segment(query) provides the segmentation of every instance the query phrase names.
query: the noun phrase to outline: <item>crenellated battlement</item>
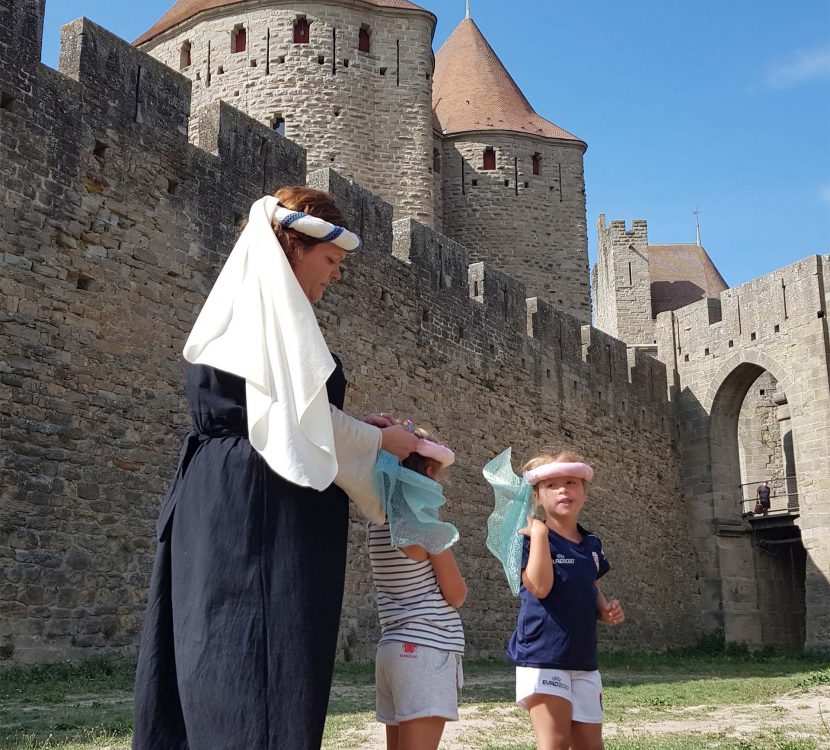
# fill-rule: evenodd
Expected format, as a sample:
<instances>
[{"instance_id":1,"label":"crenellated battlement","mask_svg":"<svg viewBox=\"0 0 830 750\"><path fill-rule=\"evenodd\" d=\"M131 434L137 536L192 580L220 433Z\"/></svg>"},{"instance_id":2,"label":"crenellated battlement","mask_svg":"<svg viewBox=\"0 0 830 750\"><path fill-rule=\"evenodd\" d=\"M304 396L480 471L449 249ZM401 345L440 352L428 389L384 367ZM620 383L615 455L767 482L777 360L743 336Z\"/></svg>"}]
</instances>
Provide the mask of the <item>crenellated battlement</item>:
<instances>
[{"instance_id":1,"label":"crenellated battlement","mask_svg":"<svg viewBox=\"0 0 830 750\"><path fill-rule=\"evenodd\" d=\"M9 446L0 493L0 570L21 573L1 596L15 603L0 648L15 659L62 658L104 650L135 648L154 547L153 521L178 455L179 436L187 427L181 348L252 201L282 185L306 183L306 154L299 146L225 103L189 111L192 83L85 19L64 28L60 72L50 70L8 43L19 32L40 40L29 24L43 4L0 0L0 88L14 103L0 109L0 256L5 260L0 286L0 406L9 419L0 426L0 441ZM411 219L394 221L390 203L327 167L308 174L307 184L333 194L366 247L348 258L343 281L330 288L316 311L331 348L340 355L351 382L347 407L352 414L392 410L433 428L457 453L449 516L465 531L458 551L462 564L476 571L464 617L472 655L500 656L514 608L498 565L485 550L482 521L491 505L479 468L511 443L518 462L550 442L584 452L597 469L588 521L601 533L622 540L632 512L616 502L621 492L646 505L642 532L659 541L653 564L623 543L615 552L619 595L634 602L629 612L643 623L634 641L645 648L693 640L695 593L681 582L693 556L677 506L679 463L673 440L675 405L667 399L663 365L642 356L629 360L623 344L533 296L528 300L524 284L475 259L475 248L466 247ZM374 641L375 615L359 525L355 520L341 644L344 658L368 658ZM38 607L19 604L30 585L40 586L44 594ZM644 476L636 470L645 454L662 473ZM185 133L198 117L194 143Z\"/></svg>"}]
</instances>

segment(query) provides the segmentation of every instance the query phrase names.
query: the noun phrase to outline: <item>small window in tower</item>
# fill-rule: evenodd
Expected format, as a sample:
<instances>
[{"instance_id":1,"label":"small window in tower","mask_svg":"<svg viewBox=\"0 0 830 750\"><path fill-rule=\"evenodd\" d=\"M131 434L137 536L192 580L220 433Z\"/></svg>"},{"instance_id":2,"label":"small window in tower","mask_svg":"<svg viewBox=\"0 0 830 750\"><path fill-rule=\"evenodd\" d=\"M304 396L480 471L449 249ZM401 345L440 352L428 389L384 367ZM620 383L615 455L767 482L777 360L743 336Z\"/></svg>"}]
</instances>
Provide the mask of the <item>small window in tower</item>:
<instances>
[{"instance_id":1,"label":"small window in tower","mask_svg":"<svg viewBox=\"0 0 830 750\"><path fill-rule=\"evenodd\" d=\"M433 150L433 171L437 173L441 173L441 155L439 149L435 148Z\"/></svg>"},{"instance_id":2,"label":"small window in tower","mask_svg":"<svg viewBox=\"0 0 830 750\"><path fill-rule=\"evenodd\" d=\"M541 174L541 154L537 153L534 153L532 159L532 174L537 176Z\"/></svg>"},{"instance_id":3,"label":"small window in tower","mask_svg":"<svg viewBox=\"0 0 830 750\"><path fill-rule=\"evenodd\" d=\"M488 147L484 149L483 158L483 170L496 170L496 157L494 149L492 147Z\"/></svg>"},{"instance_id":4,"label":"small window in tower","mask_svg":"<svg viewBox=\"0 0 830 750\"><path fill-rule=\"evenodd\" d=\"M283 136L285 136L285 119L280 115L274 115L271 122L271 126L274 131Z\"/></svg>"},{"instance_id":5,"label":"small window in tower","mask_svg":"<svg viewBox=\"0 0 830 750\"><path fill-rule=\"evenodd\" d=\"M310 39L310 25L306 17L299 17L295 22L293 29L293 42L296 44L308 44Z\"/></svg>"},{"instance_id":6,"label":"small window in tower","mask_svg":"<svg viewBox=\"0 0 830 750\"><path fill-rule=\"evenodd\" d=\"M369 53L371 48L369 26L361 26L358 39L358 50L362 52Z\"/></svg>"},{"instance_id":7,"label":"small window in tower","mask_svg":"<svg viewBox=\"0 0 830 750\"><path fill-rule=\"evenodd\" d=\"M247 33L244 26L238 25L240 26L235 27L232 33L232 53L238 53L246 51L247 45Z\"/></svg>"},{"instance_id":8,"label":"small window in tower","mask_svg":"<svg viewBox=\"0 0 830 750\"><path fill-rule=\"evenodd\" d=\"M183 70L190 66L192 61L191 53L192 47L191 43L188 40L182 43L180 50L180 69Z\"/></svg>"}]
</instances>

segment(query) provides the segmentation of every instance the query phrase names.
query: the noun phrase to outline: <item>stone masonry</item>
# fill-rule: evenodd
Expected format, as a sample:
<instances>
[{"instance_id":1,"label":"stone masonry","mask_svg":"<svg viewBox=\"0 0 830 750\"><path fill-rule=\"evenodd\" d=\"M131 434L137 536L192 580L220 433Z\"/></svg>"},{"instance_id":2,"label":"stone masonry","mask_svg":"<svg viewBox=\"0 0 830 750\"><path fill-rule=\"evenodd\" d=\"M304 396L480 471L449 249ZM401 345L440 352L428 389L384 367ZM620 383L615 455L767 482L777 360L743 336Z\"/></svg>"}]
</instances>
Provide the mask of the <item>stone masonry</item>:
<instances>
[{"instance_id":1,"label":"stone masonry","mask_svg":"<svg viewBox=\"0 0 830 750\"><path fill-rule=\"evenodd\" d=\"M141 45L142 49L192 80L192 110L194 114L223 100L272 128L281 117L285 135L306 149L309 170L333 166L393 204L399 216L412 217L430 226L433 221L431 76L433 68L431 42L436 18L426 11L379 7L368 3L278 2L237 4L206 13ZM293 43L293 25L301 17L311 24L308 44ZM241 28L247 33L247 49L242 52L233 52L233 33ZM370 32L370 52L358 51L358 35L362 27ZM190 51L190 65L183 67L182 50L186 44Z\"/></svg>"},{"instance_id":2,"label":"stone masonry","mask_svg":"<svg viewBox=\"0 0 830 750\"><path fill-rule=\"evenodd\" d=\"M683 487L704 586L704 629L723 626L727 639L766 646L763 618L793 609L783 600L775 604L774 611L762 609L766 573L746 562L752 559L751 546L757 546L762 527L755 521L742 520L738 513L741 483L784 472L795 475L785 491L795 492L794 529L802 544L792 562L800 568L804 591L804 646L822 648L830 646L830 397L826 278L830 269L829 255L817 255L723 292L718 299L704 300L679 310L658 314L656 324L660 359L675 373L684 474ZM761 446L744 450L743 466L739 446L739 423L742 407L753 408L764 384L774 384L777 428L771 426L772 415L756 421L755 440L769 442L760 460ZM774 492L785 490L780 482L772 483ZM746 398L757 382L758 393Z\"/></svg>"},{"instance_id":3,"label":"stone masonry","mask_svg":"<svg viewBox=\"0 0 830 750\"><path fill-rule=\"evenodd\" d=\"M182 345L250 203L264 192L306 179L306 155L300 147L223 102L191 110L191 80L84 19L64 28L59 73L39 64L43 6L38 0L0 0L0 437L0 656L22 662L136 649L154 547L154 523L188 419L183 398ZM601 535L614 567L603 588L626 605L628 625L601 633L603 647L655 648L692 643L701 629L700 602L711 593L693 576L695 552L679 496L682 471L665 366L536 298L527 299L524 284L474 259L474 252L411 219L392 222L392 205L328 169L311 173L308 183L334 193L368 248L350 261L346 276L319 305L319 318L331 347L342 356L351 383L347 411L396 410L435 430L459 455L448 490L448 516L463 532L457 552L471 589L462 613L472 657L501 657L518 608L483 541L492 499L479 470L488 459L512 443L517 464L545 444L565 445L583 453L597 467L585 523ZM363 524L354 516L340 650L342 659L370 659L377 630ZM780 377L789 396L793 382ZM793 432L805 422L798 411ZM197 137L189 141L189 117Z\"/></svg>"}]
</instances>

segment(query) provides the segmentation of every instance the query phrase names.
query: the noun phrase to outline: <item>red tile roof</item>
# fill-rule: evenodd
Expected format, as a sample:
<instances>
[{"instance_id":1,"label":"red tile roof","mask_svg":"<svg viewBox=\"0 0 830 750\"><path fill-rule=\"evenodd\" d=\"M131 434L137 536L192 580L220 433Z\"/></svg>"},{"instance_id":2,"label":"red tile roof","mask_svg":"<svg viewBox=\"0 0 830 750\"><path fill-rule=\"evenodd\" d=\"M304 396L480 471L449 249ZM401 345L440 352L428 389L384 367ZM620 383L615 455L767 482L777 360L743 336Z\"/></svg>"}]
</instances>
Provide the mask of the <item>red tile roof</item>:
<instances>
[{"instance_id":1,"label":"red tile roof","mask_svg":"<svg viewBox=\"0 0 830 750\"><path fill-rule=\"evenodd\" d=\"M653 317L660 312L675 310L702 299L709 298L717 298L728 286L703 247L695 244L675 244L673 245L649 245L649 266L652 312Z\"/></svg>"},{"instance_id":2,"label":"red tile roof","mask_svg":"<svg viewBox=\"0 0 830 750\"><path fill-rule=\"evenodd\" d=\"M147 42L164 32L204 11L238 4L246 0L177 0L174 5L170 8L154 26L135 40L134 44L139 45ZM428 12L423 8L408 0L363 0L368 3L379 7L398 8Z\"/></svg>"},{"instance_id":3,"label":"red tile roof","mask_svg":"<svg viewBox=\"0 0 830 750\"><path fill-rule=\"evenodd\" d=\"M471 18L465 18L443 45L437 54L433 84L433 107L444 134L486 130L503 130L584 143L579 138L536 114L532 107Z\"/></svg>"}]
</instances>

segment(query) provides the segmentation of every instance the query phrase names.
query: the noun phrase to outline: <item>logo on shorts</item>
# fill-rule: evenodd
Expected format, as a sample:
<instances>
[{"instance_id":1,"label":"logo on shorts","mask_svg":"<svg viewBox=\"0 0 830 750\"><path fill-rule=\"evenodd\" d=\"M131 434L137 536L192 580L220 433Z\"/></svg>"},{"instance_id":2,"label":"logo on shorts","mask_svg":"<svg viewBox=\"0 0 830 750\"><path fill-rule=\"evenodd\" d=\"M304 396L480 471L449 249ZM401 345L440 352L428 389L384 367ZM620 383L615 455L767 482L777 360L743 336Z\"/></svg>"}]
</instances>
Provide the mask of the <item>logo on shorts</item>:
<instances>
[{"instance_id":1,"label":"logo on shorts","mask_svg":"<svg viewBox=\"0 0 830 750\"><path fill-rule=\"evenodd\" d=\"M417 658L417 645L410 643L403 643L402 646L400 656L402 658Z\"/></svg>"},{"instance_id":2,"label":"logo on shorts","mask_svg":"<svg viewBox=\"0 0 830 750\"><path fill-rule=\"evenodd\" d=\"M549 679L542 679L541 684L544 686L563 689L570 691L570 686L563 681L558 676L554 676Z\"/></svg>"}]
</instances>

